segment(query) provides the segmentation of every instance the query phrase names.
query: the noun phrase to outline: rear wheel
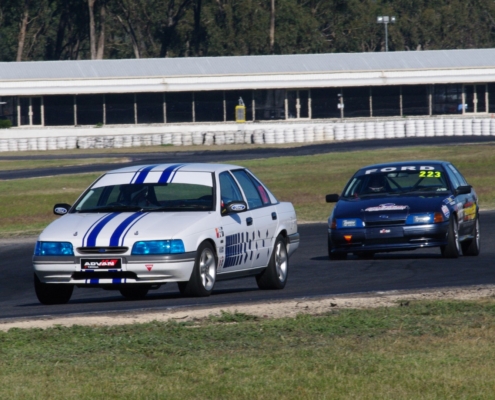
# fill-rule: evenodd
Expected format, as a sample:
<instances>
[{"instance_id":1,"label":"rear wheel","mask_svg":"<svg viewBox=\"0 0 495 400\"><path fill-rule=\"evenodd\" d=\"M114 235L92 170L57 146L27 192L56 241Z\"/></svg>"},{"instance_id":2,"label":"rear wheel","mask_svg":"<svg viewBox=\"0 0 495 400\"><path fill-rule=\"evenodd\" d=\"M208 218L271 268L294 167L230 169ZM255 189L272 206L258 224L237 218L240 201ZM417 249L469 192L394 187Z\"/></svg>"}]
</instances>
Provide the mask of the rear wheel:
<instances>
[{"instance_id":1,"label":"rear wheel","mask_svg":"<svg viewBox=\"0 0 495 400\"><path fill-rule=\"evenodd\" d=\"M134 285L130 285L121 287L119 290L122 296L130 300L136 300L143 299L147 294L150 289L150 285L140 285L136 284Z\"/></svg>"},{"instance_id":2,"label":"rear wheel","mask_svg":"<svg viewBox=\"0 0 495 400\"><path fill-rule=\"evenodd\" d=\"M209 296L213 289L216 279L217 259L212 245L208 242L203 242L198 248L196 259L192 274L190 280L187 282L178 282L178 286L181 294L188 296L199 297Z\"/></svg>"},{"instance_id":3,"label":"rear wheel","mask_svg":"<svg viewBox=\"0 0 495 400\"><path fill-rule=\"evenodd\" d=\"M57 284L47 284L40 281L36 274L34 274L34 283L36 295L40 303L47 305L62 304L67 303L70 299L72 295L74 286L73 285Z\"/></svg>"},{"instance_id":4,"label":"rear wheel","mask_svg":"<svg viewBox=\"0 0 495 400\"><path fill-rule=\"evenodd\" d=\"M283 289L286 284L288 276L289 260L288 254L287 252L285 239L279 235L276 239L273 251L268 264L264 271L257 276L256 279L258 287L263 290L278 289Z\"/></svg>"},{"instance_id":5,"label":"rear wheel","mask_svg":"<svg viewBox=\"0 0 495 400\"><path fill-rule=\"evenodd\" d=\"M460 247L458 229L458 224L456 218L452 216L449 227L447 235L448 244L446 246L442 246L441 249L442 256L446 258L458 258L460 254Z\"/></svg>"},{"instance_id":6,"label":"rear wheel","mask_svg":"<svg viewBox=\"0 0 495 400\"><path fill-rule=\"evenodd\" d=\"M473 231L473 238L469 240L462 243L461 244L463 255L468 256L478 256L480 252L480 236L479 217L477 217Z\"/></svg>"}]
</instances>

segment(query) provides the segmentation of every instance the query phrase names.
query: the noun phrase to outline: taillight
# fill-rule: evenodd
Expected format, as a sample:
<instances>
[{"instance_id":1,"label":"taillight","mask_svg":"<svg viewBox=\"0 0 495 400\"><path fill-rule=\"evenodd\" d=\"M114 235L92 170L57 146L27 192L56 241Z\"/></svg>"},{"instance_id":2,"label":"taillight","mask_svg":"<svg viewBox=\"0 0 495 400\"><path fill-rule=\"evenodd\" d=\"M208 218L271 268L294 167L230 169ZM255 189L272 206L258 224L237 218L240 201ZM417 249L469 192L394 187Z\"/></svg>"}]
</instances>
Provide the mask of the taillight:
<instances>
[{"instance_id":1,"label":"taillight","mask_svg":"<svg viewBox=\"0 0 495 400\"><path fill-rule=\"evenodd\" d=\"M336 219L332 219L332 222L330 228L332 229L336 229L337 227Z\"/></svg>"}]
</instances>

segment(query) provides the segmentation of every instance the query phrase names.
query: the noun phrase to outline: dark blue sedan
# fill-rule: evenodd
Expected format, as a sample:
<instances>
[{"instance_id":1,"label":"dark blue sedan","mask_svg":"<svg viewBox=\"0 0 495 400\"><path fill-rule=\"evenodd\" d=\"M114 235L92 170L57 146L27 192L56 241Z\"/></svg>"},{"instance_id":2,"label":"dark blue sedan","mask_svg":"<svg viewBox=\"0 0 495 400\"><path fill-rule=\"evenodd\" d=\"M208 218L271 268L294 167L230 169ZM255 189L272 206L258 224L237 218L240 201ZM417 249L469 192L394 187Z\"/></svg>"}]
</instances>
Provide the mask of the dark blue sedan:
<instances>
[{"instance_id":1,"label":"dark blue sedan","mask_svg":"<svg viewBox=\"0 0 495 400\"><path fill-rule=\"evenodd\" d=\"M461 253L466 256L477 256L480 251L480 238L478 198L475 191L462 175L451 163L442 161L410 161L367 166L357 171L347 184L341 195L335 194L327 195L325 201L337 203L328 221L328 251L330 259L345 259L348 253L353 253L361 257L372 257L375 253L408 250L430 247L440 247L442 256L449 258L457 258Z\"/></svg>"}]
</instances>

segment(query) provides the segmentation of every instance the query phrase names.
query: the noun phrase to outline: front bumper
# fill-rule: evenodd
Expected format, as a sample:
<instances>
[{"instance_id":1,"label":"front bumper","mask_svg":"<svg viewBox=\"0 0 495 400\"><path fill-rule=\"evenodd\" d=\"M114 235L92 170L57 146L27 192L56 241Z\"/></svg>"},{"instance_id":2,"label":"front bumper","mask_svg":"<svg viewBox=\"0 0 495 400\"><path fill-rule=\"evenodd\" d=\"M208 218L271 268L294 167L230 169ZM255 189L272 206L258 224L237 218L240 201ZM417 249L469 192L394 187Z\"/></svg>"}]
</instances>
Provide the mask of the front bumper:
<instances>
[{"instance_id":1,"label":"front bumper","mask_svg":"<svg viewBox=\"0 0 495 400\"><path fill-rule=\"evenodd\" d=\"M197 252L188 252L181 254L154 256L139 256L105 255L105 258L120 258L123 266L119 269L95 269L85 270L81 268L81 258L98 260L102 257L75 256L71 257L59 256L61 257L33 256L33 266L36 274L42 283L70 284L80 286L103 286L125 284L161 284L169 282L188 281L192 273Z\"/></svg>"},{"instance_id":2,"label":"front bumper","mask_svg":"<svg viewBox=\"0 0 495 400\"><path fill-rule=\"evenodd\" d=\"M447 234L449 227L449 221L436 224L393 226L389 226L368 228L344 229L328 229L328 238L331 251L337 253L361 252L365 251L376 252L385 252L405 250L413 250L418 248L437 247L447 245Z\"/></svg>"}]
</instances>

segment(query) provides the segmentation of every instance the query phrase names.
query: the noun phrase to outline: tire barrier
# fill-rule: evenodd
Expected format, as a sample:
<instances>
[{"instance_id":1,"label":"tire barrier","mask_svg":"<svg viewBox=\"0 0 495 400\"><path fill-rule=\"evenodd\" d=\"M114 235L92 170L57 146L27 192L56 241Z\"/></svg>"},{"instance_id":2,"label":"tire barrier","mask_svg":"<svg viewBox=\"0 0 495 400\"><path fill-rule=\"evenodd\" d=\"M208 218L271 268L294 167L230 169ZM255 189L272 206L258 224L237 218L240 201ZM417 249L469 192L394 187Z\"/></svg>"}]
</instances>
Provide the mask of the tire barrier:
<instances>
[{"instance_id":1,"label":"tire barrier","mask_svg":"<svg viewBox=\"0 0 495 400\"><path fill-rule=\"evenodd\" d=\"M145 146L171 145L178 146L202 145L253 144L259 145L266 144L305 143L333 141L419 137L446 136L495 136L495 118L426 118L424 119L398 119L382 121L350 122L330 122L326 124L279 124L267 129L216 131L173 132L173 133L94 136L67 136L28 138L10 138L0 139L0 152L35 151L74 149L78 148L83 149L125 148Z\"/></svg>"}]
</instances>

